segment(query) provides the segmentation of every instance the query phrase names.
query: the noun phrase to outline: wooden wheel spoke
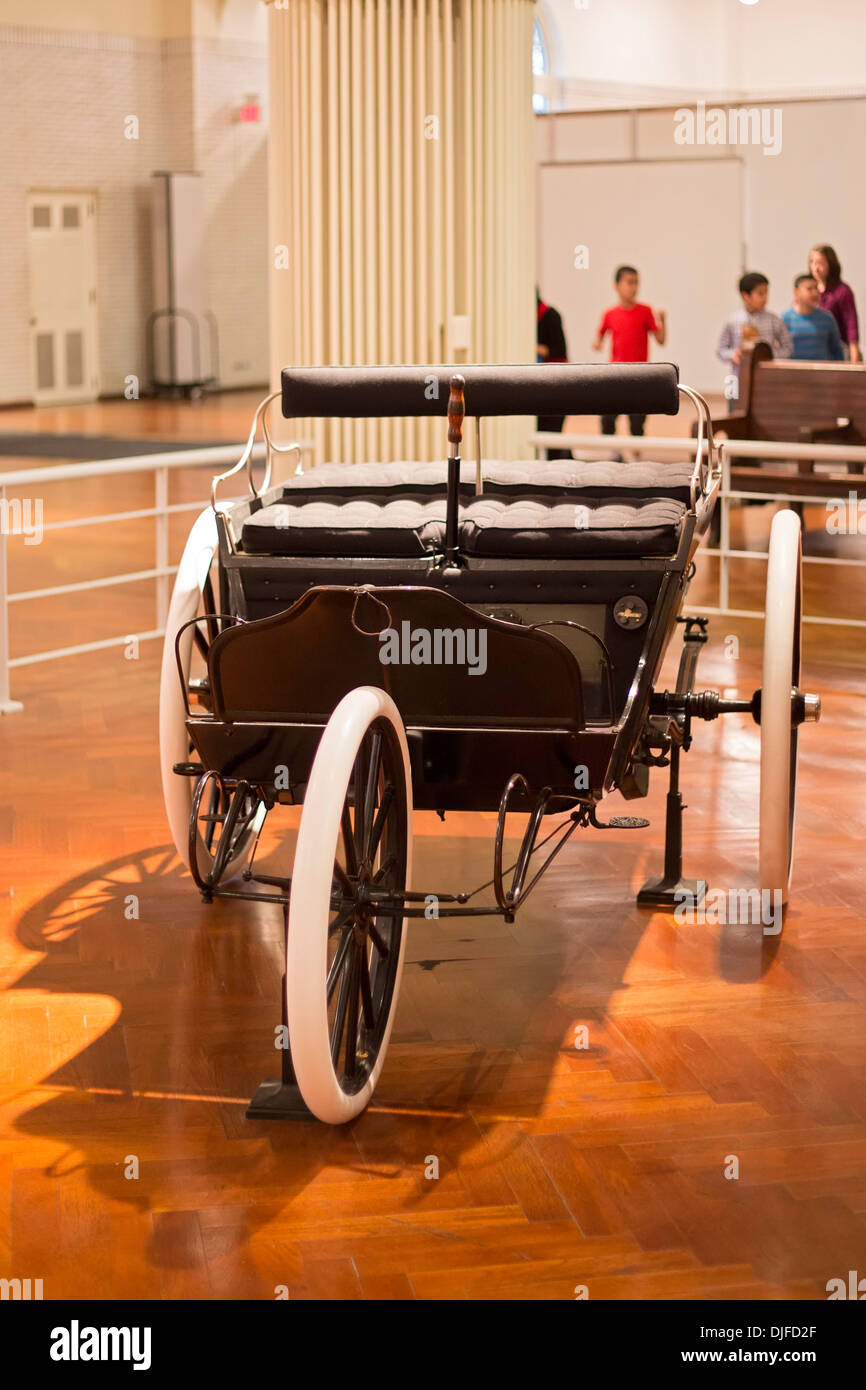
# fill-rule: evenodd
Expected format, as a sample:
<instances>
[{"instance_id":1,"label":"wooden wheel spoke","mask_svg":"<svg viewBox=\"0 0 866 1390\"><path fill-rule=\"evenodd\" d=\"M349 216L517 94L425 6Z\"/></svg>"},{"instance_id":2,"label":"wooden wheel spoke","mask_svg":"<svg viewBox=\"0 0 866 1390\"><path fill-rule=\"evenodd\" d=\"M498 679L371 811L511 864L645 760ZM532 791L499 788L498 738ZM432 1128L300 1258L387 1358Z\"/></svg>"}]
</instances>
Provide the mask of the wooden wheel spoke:
<instances>
[{"instance_id":1,"label":"wooden wheel spoke","mask_svg":"<svg viewBox=\"0 0 866 1390\"><path fill-rule=\"evenodd\" d=\"M329 938L338 930L345 926L348 921L354 916L356 909L353 901L348 906L343 909L335 921L329 925L328 932Z\"/></svg>"},{"instance_id":2,"label":"wooden wheel spoke","mask_svg":"<svg viewBox=\"0 0 866 1390\"><path fill-rule=\"evenodd\" d=\"M366 751L363 743L357 755L354 769L352 785L352 800L354 808L353 848L358 864L363 859L363 816L365 800L364 789L365 785Z\"/></svg>"},{"instance_id":3,"label":"wooden wheel spoke","mask_svg":"<svg viewBox=\"0 0 866 1390\"><path fill-rule=\"evenodd\" d=\"M359 850L362 859L372 859L370 846L374 824L374 811L375 811L382 751L382 734L376 730L372 736L369 762L366 769L363 815L361 831L362 835ZM356 816L356 831L358 829Z\"/></svg>"},{"instance_id":4,"label":"wooden wheel spoke","mask_svg":"<svg viewBox=\"0 0 866 1390\"><path fill-rule=\"evenodd\" d=\"M336 859L334 865L334 877L338 882L344 896L351 899L354 903L357 897L356 887L352 883L346 871Z\"/></svg>"},{"instance_id":5,"label":"wooden wheel spoke","mask_svg":"<svg viewBox=\"0 0 866 1390\"><path fill-rule=\"evenodd\" d=\"M388 945L385 942L377 926L374 922L370 922L368 930L371 939L382 957L387 957L390 953Z\"/></svg>"},{"instance_id":6,"label":"wooden wheel spoke","mask_svg":"<svg viewBox=\"0 0 866 1390\"><path fill-rule=\"evenodd\" d=\"M372 861L374 860L379 846L389 811L394 799L394 790L392 782L388 782L384 789L382 797L371 832L369 849L367 857Z\"/></svg>"},{"instance_id":7,"label":"wooden wheel spoke","mask_svg":"<svg viewBox=\"0 0 866 1390\"><path fill-rule=\"evenodd\" d=\"M350 1079L355 1076L360 994L359 986L360 968L360 955L364 950L363 944L355 943L350 967L347 973L349 982L348 993L348 1005L346 1013L346 1040L345 1073Z\"/></svg>"},{"instance_id":8,"label":"wooden wheel spoke","mask_svg":"<svg viewBox=\"0 0 866 1390\"><path fill-rule=\"evenodd\" d=\"M371 881L374 886L380 884L387 873L398 864L395 855L389 855L383 862Z\"/></svg>"},{"instance_id":9,"label":"wooden wheel spoke","mask_svg":"<svg viewBox=\"0 0 866 1390\"><path fill-rule=\"evenodd\" d=\"M329 1004L336 984L346 960L349 944L352 939L352 928L348 925L344 930L344 934L333 959L327 978L327 1000Z\"/></svg>"},{"instance_id":10,"label":"wooden wheel spoke","mask_svg":"<svg viewBox=\"0 0 866 1390\"><path fill-rule=\"evenodd\" d=\"M375 1013L373 1003L368 959L365 946L361 949L360 960L360 985L364 1024L367 1030L372 1030L375 1023Z\"/></svg>"},{"instance_id":11,"label":"wooden wheel spoke","mask_svg":"<svg viewBox=\"0 0 866 1390\"><path fill-rule=\"evenodd\" d=\"M348 800L348 796L344 802L341 818L341 831L345 850L348 872L352 874L357 874L358 868L358 859L352 827Z\"/></svg>"},{"instance_id":12,"label":"wooden wheel spoke","mask_svg":"<svg viewBox=\"0 0 866 1390\"><path fill-rule=\"evenodd\" d=\"M344 968L348 957L349 947L353 939L353 934L351 930L347 930L343 955L339 972L340 984L331 1039L331 1052L332 1062L336 1071L342 1041L350 999L351 981L352 970Z\"/></svg>"}]
</instances>

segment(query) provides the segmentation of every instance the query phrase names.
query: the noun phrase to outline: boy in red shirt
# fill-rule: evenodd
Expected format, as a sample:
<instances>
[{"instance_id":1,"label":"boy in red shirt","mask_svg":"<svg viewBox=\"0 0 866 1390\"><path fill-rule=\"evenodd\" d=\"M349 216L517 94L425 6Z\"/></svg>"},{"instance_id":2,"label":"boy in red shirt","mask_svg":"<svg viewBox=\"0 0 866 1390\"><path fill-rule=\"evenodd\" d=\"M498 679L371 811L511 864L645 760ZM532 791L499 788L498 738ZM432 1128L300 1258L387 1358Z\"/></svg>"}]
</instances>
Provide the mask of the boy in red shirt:
<instances>
[{"instance_id":1,"label":"boy in red shirt","mask_svg":"<svg viewBox=\"0 0 866 1390\"><path fill-rule=\"evenodd\" d=\"M611 334L611 362L646 362L648 358L648 334L652 333L659 345L663 345L666 338L666 314L661 309L656 315L648 305L637 302L639 279L637 270L633 266L622 265L616 270L614 282L619 301L617 306L606 311L599 325L593 347L593 351L600 351L606 333ZM630 414L630 430L633 435L643 435L646 414ZM617 415L601 416L601 429L603 434L615 434Z\"/></svg>"}]
</instances>

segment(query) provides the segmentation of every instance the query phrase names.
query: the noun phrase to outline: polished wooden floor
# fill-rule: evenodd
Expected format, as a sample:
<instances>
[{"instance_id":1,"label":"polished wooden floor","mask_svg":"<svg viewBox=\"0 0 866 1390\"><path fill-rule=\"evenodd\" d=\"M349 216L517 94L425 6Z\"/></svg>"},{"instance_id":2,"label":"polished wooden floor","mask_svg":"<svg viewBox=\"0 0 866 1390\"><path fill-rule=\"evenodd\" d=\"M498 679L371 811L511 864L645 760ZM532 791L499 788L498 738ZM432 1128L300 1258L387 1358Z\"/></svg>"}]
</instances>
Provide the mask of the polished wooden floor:
<instances>
[{"instance_id":1,"label":"polished wooden floor","mask_svg":"<svg viewBox=\"0 0 866 1390\"><path fill-rule=\"evenodd\" d=\"M668 914L638 910L634 890L661 865L665 779L657 772L647 807L649 832L583 832L566 848L513 926L487 919L413 923L395 1034L374 1105L348 1128L246 1121L243 1108L260 1079L276 1073L281 924L276 910L251 904L202 904L169 845L160 798L156 735L158 643L143 643L137 662L120 648L15 671L12 688L25 710L0 721L0 957L1 985L0 1277L43 1278L45 1298L272 1298L285 1285L292 1299L572 1299L579 1284L595 1299L822 1299L828 1279L866 1270L866 937L863 896L866 701L862 641L849 629L806 628L805 684L823 694L824 721L802 733L795 880L783 936L756 943L750 928L676 925ZM686 872L706 874L713 887L750 887L757 868L758 729L737 716L700 727L685 763ZM48 536L40 547L10 541L10 589L47 586L152 563L151 522ZM7 427L239 438L249 417L249 400L227 396L197 407L117 404L4 416ZM153 627L153 584L13 607L13 654ZM416 881L465 887L490 877L492 816L416 817ZM749 693L759 684L759 623L718 619L699 668L702 684ZM46 518L148 504L147 482L61 484L45 490ZM860 572L824 569L808 583L813 610L864 612ZM294 813L266 841L272 867L290 860ZM744 603L758 603L763 566L745 561L735 580ZM743 513L736 531L743 544L760 544L767 518L759 506ZM204 498L205 474L191 469L173 483L172 500ZM703 560L694 593L707 592L712 565ZM589 1047L573 1045L583 1024ZM176 524L176 551L189 523ZM439 1179L424 1176L436 1156Z\"/></svg>"}]
</instances>

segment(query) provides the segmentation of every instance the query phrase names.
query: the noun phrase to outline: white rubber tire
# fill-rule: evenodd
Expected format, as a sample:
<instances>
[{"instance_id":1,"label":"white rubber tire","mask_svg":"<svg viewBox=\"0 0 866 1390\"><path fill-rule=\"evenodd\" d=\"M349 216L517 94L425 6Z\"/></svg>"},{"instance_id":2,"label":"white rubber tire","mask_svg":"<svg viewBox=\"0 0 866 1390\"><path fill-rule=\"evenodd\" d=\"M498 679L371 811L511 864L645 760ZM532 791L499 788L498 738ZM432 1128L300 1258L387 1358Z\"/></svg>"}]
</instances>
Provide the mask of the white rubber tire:
<instances>
[{"instance_id":1,"label":"white rubber tire","mask_svg":"<svg viewBox=\"0 0 866 1390\"><path fill-rule=\"evenodd\" d=\"M199 516L192 527L178 568L166 623L160 682L159 729L160 756L163 796L172 839L178 854L185 865L189 859L190 819L195 778L177 775L172 770L174 764L190 761L189 740L185 723L186 712L175 653L175 640L179 628L199 614L204 587L218 548L218 536L215 514L209 506ZM262 806L249 831L240 838L237 851L227 865L226 874L236 870L243 861L264 813ZM185 678L189 675L193 644L193 630L190 626L181 638L180 655ZM211 858L199 834L197 838L197 864L202 877L210 871Z\"/></svg>"},{"instance_id":2,"label":"white rubber tire","mask_svg":"<svg viewBox=\"0 0 866 1390\"><path fill-rule=\"evenodd\" d=\"M382 689L366 686L351 691L337 704L320 740L308 782L296 846L291 884L286 963L287 1017L292 1064L303 1100L317 1118L327 1124L343 1124L358 1115L369 1103L382 1069L398 1001L407 934L404 918L391 1007L376 1061L364 1085L350 1095L339 1084L331 1058L326 982L329 915L335 855L343 807L355 759L367 729L375 719L387 719L396 732L402 754L407 810L406 891L411 889L412 851L412 789L408 746L400 714L392 699Z\"/></svg>"},{"instance_id":3,"label":"white rubber tire","mask_svg":"<svg viewBox=\"0 0 866 1390\"><path fill-rule=\"evenodd\" d=\"M801 522L795 511L783 510L773 517L769 547L762 669L760 787L760 889L781 892L783 902L787 902L793 859L793 783L796 772L796 733L792 724L792 688L799 685L801 630Z\"/></svg>"}]
</instances>

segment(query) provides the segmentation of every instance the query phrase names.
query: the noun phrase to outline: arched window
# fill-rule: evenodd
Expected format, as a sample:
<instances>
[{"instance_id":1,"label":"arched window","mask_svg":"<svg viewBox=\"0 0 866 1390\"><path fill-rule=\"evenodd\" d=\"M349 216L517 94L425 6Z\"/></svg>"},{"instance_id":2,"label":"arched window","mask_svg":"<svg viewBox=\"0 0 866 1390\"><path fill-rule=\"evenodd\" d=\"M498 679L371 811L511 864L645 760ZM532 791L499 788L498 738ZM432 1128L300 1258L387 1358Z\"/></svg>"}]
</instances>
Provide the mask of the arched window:
<instances>
[{"instance_id":1,"label":"arched window","mask_svg":"<svg viewBox=\"0 0 866 1390\"><path fill-rule=\"evenodd\" d=\"M533 28L532 71L534 77L545 77L549 75L549 59L547 46L544 34L540 23L535 19ZM533 112L542 113L549 111L549 100L548 96L534 91L533 96Z\"/></svg>"}]
</instances>

